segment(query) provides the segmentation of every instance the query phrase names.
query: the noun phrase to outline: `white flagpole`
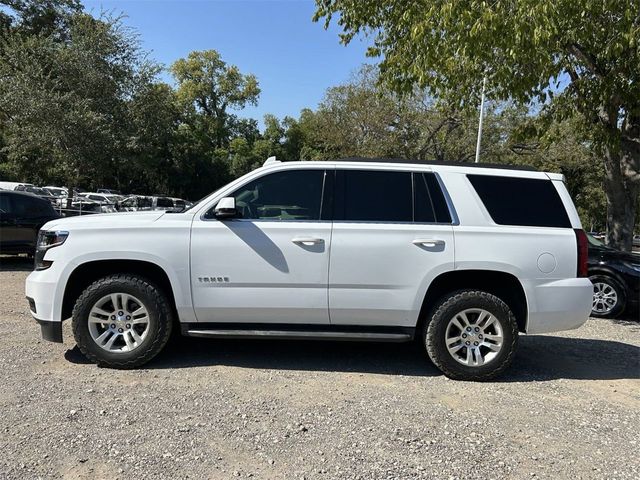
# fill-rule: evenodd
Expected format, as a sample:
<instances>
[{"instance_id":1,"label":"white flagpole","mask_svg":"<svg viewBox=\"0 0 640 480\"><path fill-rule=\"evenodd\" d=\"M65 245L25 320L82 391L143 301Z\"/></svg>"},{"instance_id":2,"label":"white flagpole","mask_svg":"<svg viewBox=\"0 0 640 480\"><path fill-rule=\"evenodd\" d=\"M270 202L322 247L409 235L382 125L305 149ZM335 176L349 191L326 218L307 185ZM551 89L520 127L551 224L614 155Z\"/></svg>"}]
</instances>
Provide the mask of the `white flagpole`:
<instances>
[{"instance_id":1,"label":"white flagpole","mask_svg":"<svg viewBox=\"0 0 640 480\"><path fill-rule=\"evenodd\" d=\"M482 133L483 123L485 97L486 77L485 75L483 78L483 84L482 88L480 109L479 120L477 141L475 157L475 163L479 163Z\"/></svg>"}]
</instances>

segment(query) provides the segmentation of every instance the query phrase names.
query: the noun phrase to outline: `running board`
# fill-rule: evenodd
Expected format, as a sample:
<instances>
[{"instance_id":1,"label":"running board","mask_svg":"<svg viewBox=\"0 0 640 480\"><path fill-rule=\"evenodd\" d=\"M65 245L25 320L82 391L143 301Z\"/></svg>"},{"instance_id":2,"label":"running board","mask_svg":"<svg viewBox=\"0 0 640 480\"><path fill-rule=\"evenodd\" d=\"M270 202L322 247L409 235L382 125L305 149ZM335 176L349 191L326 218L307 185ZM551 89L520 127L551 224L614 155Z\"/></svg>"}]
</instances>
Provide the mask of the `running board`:
<instances>
[{"instance_id":1,"label":"running board","mask_svg":"<svg viewBox=\"0 0 640 480\"><path fill-rule=\"evenodd\" d=\"M357 329L352 328L340 329L331 328L323 330L315 326L296 328L288 325L284 328L274 328L266 325L262 328L243 328L237 324L232 328L216 326L211 324L204 325L193 323L182 325L182 335L194 337L242 339L292 339L315 340L350 341L397 342L407 342L413 339L413 329Z\"/></svg>"}]
</instances>

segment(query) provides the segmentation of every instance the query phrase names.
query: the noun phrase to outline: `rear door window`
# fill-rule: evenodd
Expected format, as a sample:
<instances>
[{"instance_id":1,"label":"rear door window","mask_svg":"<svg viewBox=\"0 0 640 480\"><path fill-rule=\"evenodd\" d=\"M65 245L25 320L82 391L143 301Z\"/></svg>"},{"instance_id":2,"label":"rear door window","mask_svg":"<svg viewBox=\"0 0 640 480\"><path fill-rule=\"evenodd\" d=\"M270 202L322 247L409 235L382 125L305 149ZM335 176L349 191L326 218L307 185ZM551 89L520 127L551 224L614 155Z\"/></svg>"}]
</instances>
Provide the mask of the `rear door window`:
<instances>
[{"instance_id":1,"label":"rear door window","mask_svg":"<svg viewBox=\"0 0 640 480\"><path fill-rule=\"evenodd\" d=\"M414 188L414 221L420 223L452 223L451 215L441 187L434 173L420 172L413 172Z\"/></svg>"},{"instance_id":2,"label":"rear door window","mask_svg":"<svg viewBox=\"0 0 640 480\"><path fill-rule=\"evenodd\" d=\"M344 170L337 170L335 190L336 202L335 220L352 221L387 222L402 222L409 223L413 221L412 177L411 172Z\"/></svg>"},{"instance_id":3,"label":"rear door window","mask_svg":"<svg viewBox=\"0 0 640 480\"><path fill-rule=\"evenodd\" d=\"M495 223L502 225L572 228L562 200L551 180L508 177L485 175L466 175Z\"/></svg>"}]
</instances>

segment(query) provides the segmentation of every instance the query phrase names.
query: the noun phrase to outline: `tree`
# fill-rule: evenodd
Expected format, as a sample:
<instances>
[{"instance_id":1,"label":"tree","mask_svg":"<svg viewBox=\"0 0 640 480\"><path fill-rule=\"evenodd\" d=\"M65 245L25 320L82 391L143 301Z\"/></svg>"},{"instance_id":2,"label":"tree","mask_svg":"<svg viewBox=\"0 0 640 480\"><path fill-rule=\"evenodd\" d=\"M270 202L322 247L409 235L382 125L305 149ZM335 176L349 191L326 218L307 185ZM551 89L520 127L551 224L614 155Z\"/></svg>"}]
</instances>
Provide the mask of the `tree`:
<instances>
[{"instance_id":1,"label":"tree","mask_svg":"<svg viewBox=\"0 0 640 480\"><path fill-rule=\"evenodd\" d=\"M608 203L609 242L614 246L630 250L640 189L640 13L637 2L625 0L532 0L487 2L482 0L385 0L317 0L316 20L324 18L326 27L335 15L343 31L341 39L345 44L361 33L373 35L373 45L367 54L381 57L380 70L383 80L399 92L411 92L417 85L454 104L476 104L483 76L487 77L488 97L498 100L514 99L523 103L538 101L554 119L563 119L580 112L594 153L602 157L605 174L603 183Z\"/></svg>"},{"instance_id":2,"label":"tree","mask_svg":"<svg viewBox=\"0 0 640 480\"><path fill-rule=\"evenodd\" d=\"M442 108L428 95L416 89L410 94L401 96L389 90L378 82L377 71L371 66L364 66L347 83L329 88L316 111L303 111L294 131L302 145L298 149L302 158L323 159L358 156L371 157L393 157L410 159L438 161L465 161L473 159L476 140L475 131L477 119L475 114ZM485 126L484 156L498 162L505 146L498 140L506 125L498 125L498 116L492 106L488 111ZM292 134L287 128L287 136Z\"/></svg>"},{"instance_id":3,"label":"tree","mask_svg":"<svg viewBox=\"0 0 640 480\"><path fill-rule=\"evenodd\" d=\"M69 30L69 23L73 15L82 11L82 6L79 0L0 0L0 5L4 6L4 10L0 12L0 31L2 35L12 34L53 36L59 39L64 39Z\"/></svg>"},{"instance_id":4,"label":"tree","mask_svg":"<svg viewBox=\"0 0 640 480\"><path fill-rule=\"evenodd\" d=\"M157 71L157 67L147 62L131 32L124 27L118 19L96 19L84 13L75 13L64 23L68 29L64 34L56 33L24 34L19 29L2 37L0 47L2 54L0 65L0 118L6 141L3 151L17 171L28 172L30 180L39 182L54 178L62 180L70 187L82 183L98 186L117 183L121 173L127 169L128 140L131 134L130 101L151 82Z\"/></svg>"},{"instance_id":5,"label":"tree","mask_svg":"<svg viewBox=\"0 0 640 480\"><path fill-rule=\"evenodd\" d=\"M192 51L187 58L178 60L169 68L175 78L178 86L177 93L179 99L187 108L191 108L199 126L215 148L227 147L231 129L234 124L234 118L228 113L228 109L240 109L249 104L256 105L260 92L256 76L249 74L244 76L236 66L226 64L215 50Z\"/></svg>"}]
</instances>

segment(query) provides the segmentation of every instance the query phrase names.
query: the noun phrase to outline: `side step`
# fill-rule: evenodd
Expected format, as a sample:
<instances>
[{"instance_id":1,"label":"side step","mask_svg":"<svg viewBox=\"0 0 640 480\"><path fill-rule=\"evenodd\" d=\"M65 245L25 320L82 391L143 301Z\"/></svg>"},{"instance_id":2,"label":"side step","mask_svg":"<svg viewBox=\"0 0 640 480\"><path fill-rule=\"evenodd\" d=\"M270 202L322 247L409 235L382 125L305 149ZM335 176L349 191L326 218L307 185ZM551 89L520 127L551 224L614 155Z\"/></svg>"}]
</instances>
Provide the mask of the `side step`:
<instances>
[{"instance_id":1,"label":"side step","mask_svg":"<svg viewBox=\"0 0 640 480\"><path fill-rule=\"evenodd\" d=\"M413 340L414 329L410 328L365 327L353 326L338 327L334 326L312 325L239 324L191 323L181 325L182 334L186 336L211 338L284 339L323 340L342 341L406 342Z\"/></svg>"}]
</instances>

